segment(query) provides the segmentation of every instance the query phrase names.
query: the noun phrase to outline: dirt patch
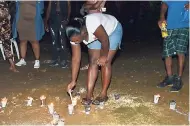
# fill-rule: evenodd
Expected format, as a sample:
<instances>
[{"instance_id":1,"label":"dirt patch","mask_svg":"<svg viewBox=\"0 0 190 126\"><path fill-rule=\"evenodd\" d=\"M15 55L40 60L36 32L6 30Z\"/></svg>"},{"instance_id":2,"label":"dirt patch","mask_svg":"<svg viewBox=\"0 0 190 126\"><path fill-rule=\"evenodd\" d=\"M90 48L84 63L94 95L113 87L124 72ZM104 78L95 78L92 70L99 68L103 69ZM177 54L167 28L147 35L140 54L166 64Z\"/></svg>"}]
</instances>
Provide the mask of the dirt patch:
<instances>
[{"instance_id":1,"label":"dirt patch","mask_svg":"<svg viewBox=\"0 0 190 126\"><path fill-rule=\"evenodd\" d=\"M179 93L169 93L169 87L161 89L156 88L156 85L165 77L165 72L163 63L160 57L161 55L161 48L156 44L151 46L151 48L147 50L147 46L143 44L142 45L138 44L126 44L126 47L132 47L124 52L121 52L120 55L113 64L113 75L111 84L108 92L109 96L109 100L105 105L104 109L96 109L96 106L92 106L91 114L87 115L83 112L84 108L79 101L75 109L74 115L69 115L67 109L67 105L71 103L70 99L66 92L66 87L71 78L70 69L52 68L48 66L47 61L43 62L45 60L50 59L51 54L43 51L41 57L43 56L41 68L38 70L33 69L33 59L27 58L27 66L18 68L21 73L10 73L8 70L8 66L7 62L1 61L0 64L1 73L0 84L0 98L7 97L8 99L8 103L4 113L0 113L0 124L9 125L43 125L51 123L52 118L48 111L47 107L40 107L40 102L39 97L44 94L47 98L46 104L53 102L54 103L56 112L63 118L65 119L65 124L70 125L100 124L111 125L115 125L119 124L123 125L130 124L132 125L139 124L149 125L147 124L158 125L162 124L171 125L188 125L188 117L175 112L169 109L169 100L176 100L178 110L184 113L188 113L189 109L189 63L186 63L183 79L184 86ZM85 88L87 71L81 71L79 77L76 90L78 91L81 88ZM97 96L101 90L101 81L100 76L96 84L94 96ZM26 100L28 96L35 98L31 107L26 106ZM161 96L158 104L153 103L153 94L160 94ZM87 61L87 56L84 52L83 57L83 66ZM117 100L114 99L114 94L120 94L120 98ZM139 52L139 47L143 47ZM84 92L81 97L85 96ZM32 55L29 51L28 55ZM175 63L173 68L176 68Z\"/></svg>"}]
</instances>

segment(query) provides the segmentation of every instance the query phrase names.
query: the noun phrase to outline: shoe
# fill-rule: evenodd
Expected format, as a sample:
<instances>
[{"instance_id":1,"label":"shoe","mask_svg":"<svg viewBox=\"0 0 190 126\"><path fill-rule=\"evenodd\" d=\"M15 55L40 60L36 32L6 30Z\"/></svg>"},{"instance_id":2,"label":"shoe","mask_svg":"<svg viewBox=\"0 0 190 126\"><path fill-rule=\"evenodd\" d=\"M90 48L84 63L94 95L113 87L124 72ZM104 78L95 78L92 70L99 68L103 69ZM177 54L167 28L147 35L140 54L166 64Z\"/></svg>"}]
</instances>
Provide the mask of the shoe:
<instances>
[{"instance_id":1,"label":"shoe","mask_svg":"<svg viewBox=\"0 0 190 126\"><path fill-rule=\"evenodd\" d=\"M68 62L64 60L60 63L61 68L68 68Z\"/></svg>"},{"instance_id":2,"label":"shoe","mask_svg":"<svg viewBox=\"0 0 190 126\"><path fill-rule=\"evenodd\" d=\"M169 76L165 77L165 78L162 82L157 85L158 88L162 88L168 86L173 86L174 80L174 76Z\"/></svg>"},{"instance_id":3,"label":"shoe","mask_svg":"<svg viewBox=\"0 0 190 126\"><path fill-rule=\"evenodd\" d=\"M26 64L25 60L23 59L22 59L14 65L19 66L25 66Z\"/></svg>"},{"instance_id":4,"label":"shoe","mask_svg":"<svg viewBox=\"0 0 190 126\"><path fill-rule=\"evenodd\" d=\"M48 66L53 67L59 66L59 65L57 60L53 60L55 61L51 61L53 62Z\"/></svg>"},{"instance_id":5,"label":"shoe","mask_svg":"<svg viewBox=\"0 0 190 126\"><path fill-rule=\"evenodd\" d=\"M38 69L39 67L40 69L40 61L39 60L35 60L34 68Z\"/></svg>"},{"instance_id":6,"label":"shoe","mask_svg":"<svg viewBox=\"0 0 190 126\"><path fill-rule=\"evenodd\" d=\"M93 105L100 105L101 102L105 102L104 103L108 101L108 96L102 97L99 96L95 98L92 102Z\"/></svg>"},{"instance_id":7,"label":"shoe","mask_svg":"<svg viewBox=\"0 0 190 126\"><path fill-rule=\"evenodd\" d=\"M93 102L92 101L91 99L83 98L81 102L82 105L89 105Z\"/></svg>"},{"instance_id":8,"label":"shoe","mask_svg":"<svg viewBox=\"0 0 190 126\"><path fill-rule=\"evenodd\" d=\"M176 76L174 80L174 85L171 87L170 92L179 92L179 91L182 87L183 83L182 85L182 81L181 77L177 76Z\"/></svg>"}]
</instances>

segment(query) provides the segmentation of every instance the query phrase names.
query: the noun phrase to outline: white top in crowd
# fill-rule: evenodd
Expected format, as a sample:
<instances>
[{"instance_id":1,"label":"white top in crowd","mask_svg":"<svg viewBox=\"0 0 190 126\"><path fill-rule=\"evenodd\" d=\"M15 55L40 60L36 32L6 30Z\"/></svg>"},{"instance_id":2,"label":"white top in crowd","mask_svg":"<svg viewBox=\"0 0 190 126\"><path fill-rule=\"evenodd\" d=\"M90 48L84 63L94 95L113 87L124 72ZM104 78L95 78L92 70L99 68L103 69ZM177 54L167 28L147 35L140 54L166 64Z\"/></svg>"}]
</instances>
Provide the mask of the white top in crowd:
<instances>
[{"instance_id":1,"label":"white top in crowd","mask_svg":"<svg viewBox=\"0 0 190 126\"><path fill-rule=\"evenodd\" d=\"M107 33L108 35L108 36L112 34L112 33L115 29L117 27L118 21L114 16L106 14L98 13L94 13L92 14L88 14L86 17L86 26L88 34L88 41L83 40L83 43L87 45L88 44L98 39L94 36L94 33L99 26L102 25ZM77 45L73 42L69 42L73 45Z\"/></svg>"}]
</instances>

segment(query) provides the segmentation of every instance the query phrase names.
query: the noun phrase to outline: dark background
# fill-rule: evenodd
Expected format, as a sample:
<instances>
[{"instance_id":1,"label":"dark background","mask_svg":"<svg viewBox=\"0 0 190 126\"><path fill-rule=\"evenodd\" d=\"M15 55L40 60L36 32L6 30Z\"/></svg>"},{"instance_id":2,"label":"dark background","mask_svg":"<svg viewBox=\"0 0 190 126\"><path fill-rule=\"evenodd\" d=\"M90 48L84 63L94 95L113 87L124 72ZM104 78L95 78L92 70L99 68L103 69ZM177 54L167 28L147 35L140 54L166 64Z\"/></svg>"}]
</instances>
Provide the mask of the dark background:
<instances>
[{"instance_id":1,"label":"dark background","mask_svg":"<svg viewBox=\"0 0 190 126\"><path fill-rule=\"evenodd\" d=\"M123 27L124 33L123 37L124 41L130 42L135 41L141 40L141 42L146 41L152 38L162 39L161 38L160 30L158 27L157 22L159 18L160 8L161 2L159 1L107 1L106 4L106 13L115 16L121 23ZM71 6L72 10L71 13L71 17L81 17L79 9L81 8L84 1L71 1ZM45 8L47 8L48 2L47 0L45 3Z\"/></svg>"}]
</instances>

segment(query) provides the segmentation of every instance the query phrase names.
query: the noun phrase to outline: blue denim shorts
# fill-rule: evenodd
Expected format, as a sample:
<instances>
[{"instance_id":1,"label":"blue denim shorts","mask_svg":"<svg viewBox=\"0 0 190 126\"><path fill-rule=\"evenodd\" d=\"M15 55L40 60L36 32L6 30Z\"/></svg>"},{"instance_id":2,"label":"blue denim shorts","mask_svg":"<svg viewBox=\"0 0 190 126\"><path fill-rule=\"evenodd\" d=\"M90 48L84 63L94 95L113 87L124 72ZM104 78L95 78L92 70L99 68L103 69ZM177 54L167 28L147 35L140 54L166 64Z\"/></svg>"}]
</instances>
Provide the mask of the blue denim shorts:
<instances>
[{"instance_id":1,"label":"blue denim shorts","mask_svg":"<svg viewBox=\"0 0 190 126\"><path fill-rule=\"evenodd\" d=\"M120 49L121 42L123 33L122 27L120 23L118 21L118 23L115 29L111 35L109 35L110 48L108 49L113 50L117 50L118 48ZM97 40L87 45L88 48L91 49L95 49L100 50L101 48L101 43Z\"/></svg>"}]
</instances>

